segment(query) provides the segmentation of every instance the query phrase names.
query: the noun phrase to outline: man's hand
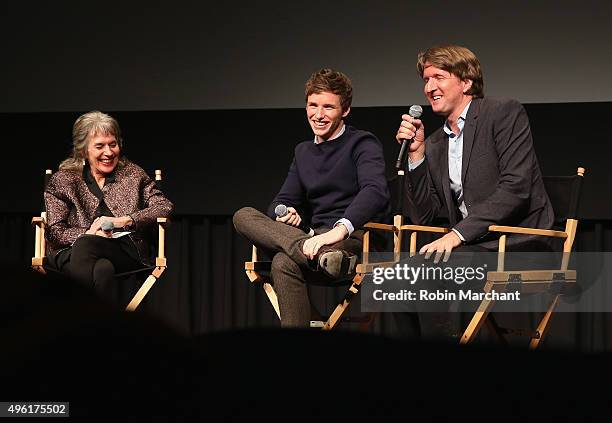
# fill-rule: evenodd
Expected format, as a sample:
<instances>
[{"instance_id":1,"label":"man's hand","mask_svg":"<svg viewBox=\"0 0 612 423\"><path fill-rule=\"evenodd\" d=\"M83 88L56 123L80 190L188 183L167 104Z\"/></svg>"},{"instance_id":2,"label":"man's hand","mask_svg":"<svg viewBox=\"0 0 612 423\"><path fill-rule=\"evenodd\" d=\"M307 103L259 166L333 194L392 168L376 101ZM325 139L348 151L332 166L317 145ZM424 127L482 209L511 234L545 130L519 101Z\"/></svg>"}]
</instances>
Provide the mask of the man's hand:
<instances>
[{"instance_id":1,"label":"man's hand","mask_svg":"<svg viewBox=\"0 0 612 423\"><path fill-rule=\"evenodd\" d=\"M411 162L416 162L422 159L425 154L425 132L424 125L420 119L414 118L407 114L403 114L402 116L402 120L396 136L397 143L402 144L403 140L412 139L409 149L409 157Z\"/></svg>"},{"instance_id":2,"label":"man's hand","mask_svg":"<svg viewBox=\"0 0 612 423\"><path fill-rule=\"evenodd\" d=\"M322 234L310 238L305 241L303 245L303 253L307 258L312 260L317 254L320 248L325 245L332 245L344 239L348 233L348 231L344 225L340 224L331 230Z\"/></svg>"},{"instance_id":3,"label":"man's hand","mask_svg":"<svg viewBox=\"0 0 612 423\"><path fill-rule=\"evenodd\" d=\"M287 211L288 211L286 215L282 217L276 217L276 221L281 222L287 224L291 226L298 227L302 221L302 220L299 214L294 207L287 207Z\"/></svg>"},{"instance_id":4,"label":"man's hand","mask_svg":"<svg viewBox=\"0 0 612 423\"><path fill-rule=\"evenodd\" d=\"M438 263L443 253L444 255L443 261L447 262L450 257L452 250L461 244L461 239L453 230L435 241L424 246L420 249L419 254L425 254L425 259L429 259L435 251L434 263Z\"/></svg>"}]
</instances>

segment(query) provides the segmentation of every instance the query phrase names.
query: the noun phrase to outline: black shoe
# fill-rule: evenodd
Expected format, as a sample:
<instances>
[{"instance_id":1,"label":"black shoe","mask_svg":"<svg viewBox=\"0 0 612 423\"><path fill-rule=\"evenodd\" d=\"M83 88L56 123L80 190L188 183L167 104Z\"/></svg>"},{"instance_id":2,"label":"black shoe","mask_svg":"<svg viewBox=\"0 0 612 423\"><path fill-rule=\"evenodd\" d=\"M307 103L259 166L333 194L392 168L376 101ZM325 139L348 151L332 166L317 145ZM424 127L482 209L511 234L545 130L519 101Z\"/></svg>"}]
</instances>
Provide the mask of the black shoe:
<instances>
[{"instance_id":1,"label":"black shoe","mask_svg":"<svg viewBox=\"0 0 612 423\"><path fill-rule=\"evenodd\" d=\"M320 270L327 276L333 279L338 279L348 277L354 275L357 262L357 256L343 250L333 249L325 249L319 252L318 259L318 265Z\"/></svg>"}]
</instances>

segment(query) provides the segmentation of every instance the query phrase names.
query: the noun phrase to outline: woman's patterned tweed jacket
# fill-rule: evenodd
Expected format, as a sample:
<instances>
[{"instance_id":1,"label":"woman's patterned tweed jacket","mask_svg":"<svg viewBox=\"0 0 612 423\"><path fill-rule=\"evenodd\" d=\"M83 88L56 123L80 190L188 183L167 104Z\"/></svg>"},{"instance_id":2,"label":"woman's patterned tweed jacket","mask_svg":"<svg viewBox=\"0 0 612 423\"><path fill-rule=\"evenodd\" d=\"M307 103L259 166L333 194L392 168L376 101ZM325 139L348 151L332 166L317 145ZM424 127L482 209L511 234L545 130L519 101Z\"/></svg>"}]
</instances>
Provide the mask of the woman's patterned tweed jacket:
<instances>
[{"instance_id":1,"label":"woman's patterned tweed jacket","mask_svg":"<svg viewBox=\"0 0 612 423\"><path fill-rule=\"evenodd\" d=\"M173 209L173 205L156 186L154 182L143 169L129 161L124 167L115 169L114 178L107 178L103 189L104 201L115 217L130 215L134 223L128 229L134 232L130 235L137 248L141 258L146 262L150 255L146 238L146 230L151 228L159 217L168 217ZM60 170L51 177L44 194L47 214L47 229L45 233L48 241L48 253L71 246L74 241L88 230L95 218L100 201L88 188L81 173L70 171Z\"/></svg>"}]
</instances>

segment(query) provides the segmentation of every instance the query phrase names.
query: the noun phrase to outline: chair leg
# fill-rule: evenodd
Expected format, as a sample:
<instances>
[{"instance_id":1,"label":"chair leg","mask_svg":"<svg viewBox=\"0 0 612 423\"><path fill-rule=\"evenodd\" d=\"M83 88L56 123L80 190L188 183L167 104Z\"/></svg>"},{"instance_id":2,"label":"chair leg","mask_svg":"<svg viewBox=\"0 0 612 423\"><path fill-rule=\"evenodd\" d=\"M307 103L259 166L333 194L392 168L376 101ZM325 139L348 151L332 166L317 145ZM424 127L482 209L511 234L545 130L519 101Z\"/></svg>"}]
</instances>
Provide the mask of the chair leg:
<instances>
[{"instance_id":1,"label":"chair leg","mask_svg":"<svg viewBox=\"0 0 612 423\"><path fill-rule=\"evenodd\" d=\"M480 304L478 308L470 322L468 326L461 337L460 344L465 344L469 343L473 340L484 323L489 313L495 302L496 301L484 299ZM487 284L485 287L485 292L489 292L492 285L492 283L487 282Z\"/></svg>"},{"instance_id":2,"label":"chair leg","mask_svg":"<svg viewBox=\"0 0 612 423\"><path fill-rule=\"evenodd\" d=\"M543 340L548 328L548 326L554 310L558 302L559 296L560 295L556 295L544 316L537 327L536 332L539 336L536 338L532 338L529 345L529 349L532 350L537 349Z\"/></svg>"},{"instance_id":3,"label":"chair leg","mask_svg":"<svg viewBox=\"0 0 612 423\"><path fill-rule=\"evenodd\" d=\"M339 320L350 304L351 301L359 291L361 286L360 286L363 276L358 274L353 280L353 282L351 286L343 299L340 304L338 304L329 318L325 323L322 329L325 330L330 330L334 328Z\"/></svg>"},{"instance_id":4,"label":"chair leg","mask_svg":"<svg viewBox=\"0 0 612 423\"><path fill-rule=\"evenodd\" d=\"M147 278L138 291L132 299L126 308L126 311L133 311L137 308L154 284L164 271L166 267L156 267L153 271L151 275Z\"/></svg>"},{"instance_id":5,"label":"chair leg","mask_svg":"<svg viewBox=\"0 0 612 423\"><path fill-rule=\"evenodd\" d=\"M280 320L282 319L281 318L278 300L277 294L270 283L263 283L263 287L279 319Z\"/></svg>"}]
</instances>

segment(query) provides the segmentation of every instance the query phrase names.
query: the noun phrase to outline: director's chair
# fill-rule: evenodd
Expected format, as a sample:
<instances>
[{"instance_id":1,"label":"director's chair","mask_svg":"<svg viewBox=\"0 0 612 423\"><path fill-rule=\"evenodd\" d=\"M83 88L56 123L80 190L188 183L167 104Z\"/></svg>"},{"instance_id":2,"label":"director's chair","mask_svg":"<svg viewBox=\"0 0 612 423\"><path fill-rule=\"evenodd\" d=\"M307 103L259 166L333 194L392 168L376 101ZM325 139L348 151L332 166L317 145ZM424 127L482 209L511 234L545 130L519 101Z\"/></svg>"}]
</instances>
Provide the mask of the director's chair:
<instances>
[{"instance_id":1,"label":"director's chair","mask_svg":"<svg viewBox=\"0 0 612 423\"><path fill-rule=\"evenodd\" d=\"M356 266L356 275L351 279L345 279L333 282L329 287L349 286L348 290L329 316L320 316L315 309L312 313L314 317L310 323L310 327L319 327L323 330L330 330L337 326L339 322L359 322L364 330L374 318L374 313L369 313L364 319L344 317L346 311L354 298L360 292L362 279L372 273L374 268L392 266L400 260L401 233L399 229L403 221L402 214L395 214L393 218L393 224L370 222L364 225L364 231L362 254L362 262ZM271 261L260 261L257 248L253 245L251 261L245 262L245 271L248 278L251 282L261 284L279 319L282 319L278 303L278 299L270 279ZM391 261L373 263L369 262L370 244L370 233L374 230L393 234L393 257ZM392 192L403 187L403 171L400 177L391 179L388 184Z\"/></svg>"},{"instance_id":2,"label":"director's chair","mask_svg":"<svg viewBox=\"0 0 612 423\"><path fill-rule=\"evenodd\" d=\"M478 308L460 339L462 345L473 341L485 322L499 340L505 343L504 334L527 334L530 338L529 349L537 349L545 336L553 313L562 294L562 288L576 283L576 271L568 269L569 261L578 224L578 213L582 183L585 169L579 166L576 174L571 176L544 176L543 180L555 214L555 226L560 230L548 230L532 228L491 225L488 231L499 234L497 265L496 271L487 272L487 279L484 289L487 293L492 291L503 292L517 283L524 294L556 292L547 310L534 331L529 331L500 328L490 313L496 301L485 299L479 304ZM508 234L519 234L564 239L562 261L559 269L508 271L504 270L505 264L506 240ZM410 256L416 255L417 236L418 232L426 232L443 234L448 233L451 229L441 227L414 225L401 225L399 231L411 231L410 244Z\"/></svg>"},{"instance_id":3,"label":"director's chair","mask_svg":"<svg viewBox=\"0 0 612 423\"><path fill-rule=\"evenodd\" d=\"M115 278L123 278L144 273L150 273L132 298L126 308L127 311L133 311L137 308L158 279L159 279L167 267L167 261L165 255L165 228L170 219L165 218L157 218L158 240L158 252L155 258L155 265L143 267L135 270L116 274ZM31 260L31 265L32 269L43 274L50 272L58 272L58 270L48 265L47 260L46 242L45 238L46 222L46 211L42 211L40 215L33 218L32 223L35 227L35 232L34 255ZM162 174L161 170L155 170L155 182L158 188L161 189L162 179ZM52 173L51 169L47 169L45 173L44 188L46 188Z\"/></svg>"}]
</instances>

